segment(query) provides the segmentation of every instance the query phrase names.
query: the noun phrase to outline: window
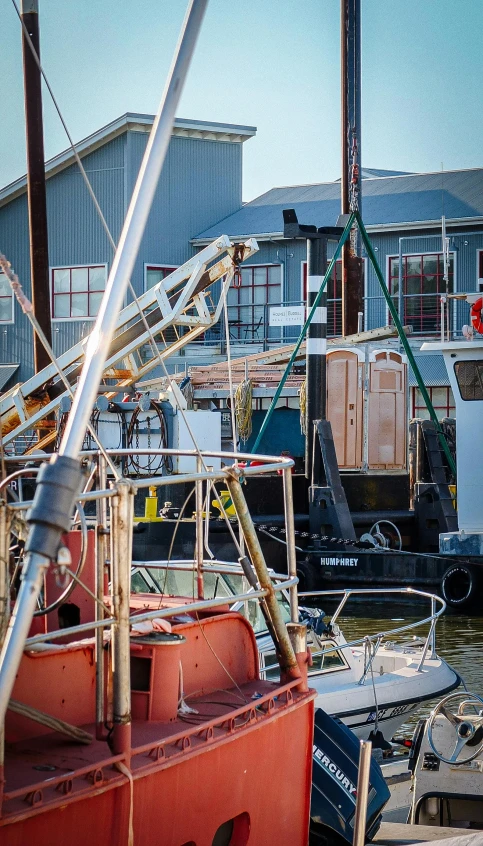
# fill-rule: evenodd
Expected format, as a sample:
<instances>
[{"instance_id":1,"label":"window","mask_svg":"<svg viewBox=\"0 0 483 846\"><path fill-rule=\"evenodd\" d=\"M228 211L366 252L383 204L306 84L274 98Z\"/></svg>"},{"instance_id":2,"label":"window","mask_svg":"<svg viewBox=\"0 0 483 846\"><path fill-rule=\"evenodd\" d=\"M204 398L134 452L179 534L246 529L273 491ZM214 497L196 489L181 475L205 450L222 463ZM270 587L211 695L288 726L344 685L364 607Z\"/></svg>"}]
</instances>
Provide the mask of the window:
<instances>
[{"instance_id":1,"label":"window","mask_svg":"<svg viewBox=\"0 0 483 846\"><path fill-rule=\"evenodd\" d=\"M176 266L169 266L165 265L161 266L155 265L145 265L145 290L149 289L172 273Z\"/></svg>"},{"instance_id":2,"label":"window","mask_svg":"<svg viewBox=\"0 0 483 846\"><path fill-rule=\"evenodd\" d=\"M282 298L282 272L281 265L243 266L240 272L240 284L237 288L232 284L228 291L228 318L230 337L234 339L249 340L263 340L265 329L264 323L265 315L265 305L271 303L280 303Z\"/></svg>"},{"instance_id":3,"label":"window","mask_svg":"<svg viewBox=\"0 0 483 846\"><path fill-rule=\"evenodd\" d=\"M308 674L311 675L346 669L350 666L343 656L342 652L333 641L324 641L319 644L314 640L308 645L312 655L312 666L308 666ZM275 652L265 652L260 656L261 660L261 675L268 680L278 680L280 676L280 671Z\"/></svg>"},{"instance_id":4,"label":"window","mask_svg":"<svg viewBox=\"0 0 483 846\"><path fill-rule=\"evenodd\" d=\"M450 254L450 259L447 290L444 278L443 253L433 253L431 254L407 255L402 257L403 293L403 313L402 322L406 325L412 325L414 334L437 335L440 331L440 294L445 292L452 293L454 288L454 256ZM389 290L393 297L397 308L399 289L399 257L389 257Z\"/></svg>"},{"instance_id":5,"label":"window","mask_svg":"<svg viewBox=\"0 0 483 846\"><path fill-rule=\"evenodd\" d=\"M93 318L97 316L105 288L107 277L107 265L94 265L92 266L84 266L52 268L51 272L52 288L52 319L70 319Z\"/></svg>"},{"instance_id":6,"label":"window","mask_svg":"<svg viewBox=\"0 0 483 846\"><path fill-rule=\"evenodd\" d=\"M13 294L8 280L6 276L3 272L0 272L0 323L9 323L13 322Z\"/></svg>"},{"instance_id":7,"label":"window","mask_svg":"<svg viewBox=\"0 0 483 846\"><path fill-rule=\"evenodd\" d=\"M462 399L466 401L479 401L483 400L483 361L463 361L455 363L454 368Z\"/></svg>"},{"instance_id":8,"label":"window","mask_svg":"<svg viewBox=\"0 0 483 846\"><path fill-rule=\"evenodd\" d=\"M483 291L483 250L479 250L477 253L477 290Z\"/></svg>"},{"instance_id":9,"label":"window","mask_svg":"<svg viewBox=\"0 0 483 846\"><path fill-rule=\"evenodd\" d=\"M427 387L428 393L438 419L449 417L455 417L455 403L452 391L449 386L439 386L437 387ZM417 387L412 389L413 393L412 398L413 417L427 419L429 419L429 413L427 409L421 393Z\"/></svg>"},{"instance_id":10,"label":"window","mask_svg":"<svg viewBox=\"0 0 483 846\"><path fill-rule=\"evenodd\" d=\"M342 331L342 260L337 261L327 285L327 336L330 337L341 335ZM307 301L307 263L305 260L302 264L302 297L305 302Z\"/></svg>"}]
</instances>

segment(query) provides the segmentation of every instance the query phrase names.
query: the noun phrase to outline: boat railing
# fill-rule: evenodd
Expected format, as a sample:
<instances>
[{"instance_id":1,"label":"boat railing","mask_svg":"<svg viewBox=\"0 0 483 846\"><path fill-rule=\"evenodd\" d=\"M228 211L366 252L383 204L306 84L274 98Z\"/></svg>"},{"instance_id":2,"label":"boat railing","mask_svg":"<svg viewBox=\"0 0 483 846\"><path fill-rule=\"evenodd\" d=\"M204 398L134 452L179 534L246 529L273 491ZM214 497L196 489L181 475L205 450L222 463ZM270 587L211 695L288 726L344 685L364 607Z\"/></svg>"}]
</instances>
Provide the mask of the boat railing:
<instances>
[{"instance_id":1,"label":"boat railing","mask_svg":"<svg viewBox=\"0 0 483 846\"><path fill-rule=\"evenodd\" d=\"M418 664L417 671L422 673L424 664L429 652L429 659L436 657L435 627L438 619L444 612L447 604L437 595L407 587L382 589L347 589L298 592L299 600L306 598L334 597L341 596L341 600L330 621L330 626L334 626L348 600L355 596L366 596L409 595L431 600L431 612L429 616L396 628L386 630L344 643L338 643L332 647L328 645L322 650L312 652L312 658L361 646L366 647L366 657L363 672L358 682L359 685L364 685L367 678L372 669L372 664L377 652L385 638L407 632L429 623L429 630L422 646L422 651ZM264 668L265 672L275 669L277 665L273 665Z\"/></svg>"}]
</instances>

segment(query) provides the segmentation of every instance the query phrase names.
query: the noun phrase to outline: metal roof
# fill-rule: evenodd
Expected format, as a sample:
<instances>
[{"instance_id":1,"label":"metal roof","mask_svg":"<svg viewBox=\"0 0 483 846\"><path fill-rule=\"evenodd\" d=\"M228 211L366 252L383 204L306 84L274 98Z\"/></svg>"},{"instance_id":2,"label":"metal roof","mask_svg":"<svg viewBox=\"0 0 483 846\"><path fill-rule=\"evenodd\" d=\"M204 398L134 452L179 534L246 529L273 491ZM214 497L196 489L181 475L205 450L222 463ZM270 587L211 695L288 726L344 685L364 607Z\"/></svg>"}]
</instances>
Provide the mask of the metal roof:
<instances>
[{"instance_id":1,"label":"metal roof","mask_svg":"<svg viewBox=\"0 0 483 846\"><path fill-rule=\"evenodd\" d=\"M0 365L0 391L2 391L11 377L15 374L19 367L19 364L8 364L4 365Z\"/></svg>"},{"instance_id":2,"label":"metal roof","mask_svg":"<svg viewBox=\"0 0 483 846\"><path fill-rule=\"evenodd\" d=\"M419 369L424 383L426 387L442 386L446 386L450 384L442 355L432 354L415 354L416 363ZM409 369L409 383L410 387L417 387L417 382L410 366Z\"/></svg>"},{"instance_id":3,"label":"metal roof","mask_svg":"<svg viewBox=\"0 0 483 846\"><path fill-rule=\"evenodd\" d=\"M256 134L256 127L250 126L176 118L173 127L172 135L203 140L237 142L242 143ZM126 113L75 144L76 149L81 158L109 142L126 131L149 132L155 116L137 113ZM76 161L71 148L68 148L46 162L45 169L47 178L71 165ZM0 190L0 207L26 191L26 174Z\"/></svg>"},{"instance_id":4,"label":"metal roof","mask_svg":"<svg viewBox=\"0 0 483 846\"><path fill-rule=\"evenodd\" d=\"M362 180L362 206L365 225L375 228L400 228L406 224L416 225L439 224L443 211L448 223L465 221L470 222L483 218L483 167L474 169L420 174L408 174L367 178ZM211 240L221 234L240 237L254 236L259 238L282 235L283 226L282 213L283 208L295 208L300 222L319 225L334 225L340 212L340 182L274 188L245 205L236 212L198 235L193 242Z\"/></svg>"}]
</instances>

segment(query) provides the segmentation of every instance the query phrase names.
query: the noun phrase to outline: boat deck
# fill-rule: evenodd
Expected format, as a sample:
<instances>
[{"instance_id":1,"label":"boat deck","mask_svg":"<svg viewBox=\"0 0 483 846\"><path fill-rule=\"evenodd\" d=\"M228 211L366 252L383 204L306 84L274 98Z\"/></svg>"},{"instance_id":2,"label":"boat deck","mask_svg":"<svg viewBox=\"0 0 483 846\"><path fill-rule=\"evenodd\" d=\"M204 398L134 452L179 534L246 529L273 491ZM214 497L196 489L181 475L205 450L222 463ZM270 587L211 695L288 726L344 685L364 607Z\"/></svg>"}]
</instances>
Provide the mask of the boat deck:
<instances>
[{"instance_id":1,"label":"boat deck","mask_svg":"<svg viewBox=\"0 0 483 846\"><path fill-rule=\"evenodd\" d=\"M136 720L132 722L131 749L131 771L135 777L155 768L169 766L183 756L221 741L257 725L296 705L299 699L308 695L294 690L297 682L278 685L258 679L235 687L190 697L188 706L196 712L179 715L171 722ZM49 733L6 745L5 766L5 791L3 797L3 820L25 813L26 809L58 802L63 797L75 798L98 787L103 790L125 781L125 777L116 766L125 756L112 754L107 741L94 740L89 744L82 744L58 733ZM81 726L95 737L95 724Z\"/></svg>"}]
</instances>

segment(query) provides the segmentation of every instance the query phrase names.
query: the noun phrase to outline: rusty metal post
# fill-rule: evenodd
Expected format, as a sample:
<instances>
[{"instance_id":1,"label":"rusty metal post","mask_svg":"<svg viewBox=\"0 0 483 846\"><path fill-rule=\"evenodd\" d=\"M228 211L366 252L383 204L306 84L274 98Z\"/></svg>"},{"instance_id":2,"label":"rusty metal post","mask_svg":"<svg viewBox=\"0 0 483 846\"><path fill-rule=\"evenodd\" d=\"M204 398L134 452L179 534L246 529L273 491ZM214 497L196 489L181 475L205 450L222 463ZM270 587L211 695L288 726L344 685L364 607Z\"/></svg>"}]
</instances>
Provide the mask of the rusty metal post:
<instances>
[{"instance_id":1,"label":"rusty metal post","mask_svg":"<svg viewBox=\"0 0 483 846\"><path fill-rule=\"evenodd\" d=\"M280 651L281 670L287 679L301 679L301 674L292 644L285 625L277 598L251 517L239 480L240 470L236 467L232 467L226 478L231 497L245 540L261 588L267 591L266 602L278 642L278 647Z\"/></svg>"},{"instance_id":2,"label":"rusty metal post","mask_svg":"<svg viewBox=\"0 0 483 846\"><path fill-rule=\"evenodd\" d=\"M289 636L296 658L302 679L299 690L307 692L308 688L308 663L307 640L307 628L306 624L296 623L287 623L287 629Z\"/></svg>"},{"instance_id":3,"label":"rusty metal post","mask_svg":"<svg viewBox=\"0 0 483 846\"><path fill-rule=\"evenodd\" d=\"M197 574L197 591L198 599L204 599L203 570L204 549L203 538L203 481L200 479L195 482L195 506L196 510L195 515L196 530L195 549L195 559ZM201 457L197 455L196 463L197 469L197 473L202 473L203 469L203 463Z\"/></svg>"},{"instance_id":4,"label":"rusty metal post","mask_svg":"<svg viewBox=\"0 0 483 846\"><path fill-rule=\"evenodd\" d=\"M116 622L112 630L113 686L113 720L112 747L114 754L124 754L128 767L130 762L131 742L131 695L130 672L130 584L132 553L132 535L134 511L134 500L133 491L129 482L123 479L116 482L116 494L111 501L111 570L113 609Z\"/></svg>"},{"instance_id":5,"label":"rusty metal post","mask_svg":"<svg viewBox=\"0 0 483 846\"><path fill-rule=\"evenodd\" d=\"M22 0L22 10L21 19L30 37L31 45L24 30L22 30L22 40L24 75L26 127L27 157L27 178L32 298L34 313L50 345L52 344L49 272L47 216L44 153L42 106L41 73L32 51L40 58L38 0ZM50 359L40 339L34 334L34 361L36 374L50 363Z\"/></svg>"},{"instance_id":6,"label":"rusty metal post","mask_svg":"<svg viewBox=\"0 0 483 846\"><path fill-rule=\"evenodd\" d=\"M95 589L97 601L95 608L95 620L99 621L105 617L105 613L100 603L104 601L104 575L106 563L107 509L107 502L105 497L101 497L96 503L97 518L96 535L96 560ZM105 719L105 665L104 642L104 628L96 628L95 639L96 681L96 738L101 741L106 739L104 727ZM104 455L99 454L98 463L98 490L105 490L107 485L106 462Z\"/></svg>"}]
</instances>

